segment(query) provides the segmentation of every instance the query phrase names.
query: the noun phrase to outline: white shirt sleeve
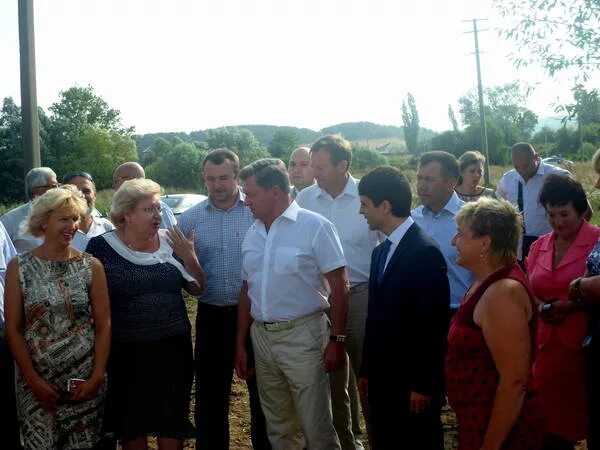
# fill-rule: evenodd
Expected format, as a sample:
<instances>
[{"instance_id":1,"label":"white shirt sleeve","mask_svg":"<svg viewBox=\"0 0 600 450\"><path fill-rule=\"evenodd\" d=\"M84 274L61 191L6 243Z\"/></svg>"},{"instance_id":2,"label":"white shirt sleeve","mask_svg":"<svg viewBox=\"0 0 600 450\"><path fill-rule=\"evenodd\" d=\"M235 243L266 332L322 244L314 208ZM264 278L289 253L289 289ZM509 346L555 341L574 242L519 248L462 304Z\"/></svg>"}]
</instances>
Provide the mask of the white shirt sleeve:
<instances>
[{"instance_id":1,"label":"white shirt sleeve","mask_svg":"<svg viewBox=\"0 0 600 450\"><path fill-rule=\"evenodd\" d=\"M346 261L344 255L342 247L337 231L332 223L328 221L324 221L315 236L312 245L314 254L320 271L324 274L332 271L346 265Z\"/></svg>"}]
</instances>

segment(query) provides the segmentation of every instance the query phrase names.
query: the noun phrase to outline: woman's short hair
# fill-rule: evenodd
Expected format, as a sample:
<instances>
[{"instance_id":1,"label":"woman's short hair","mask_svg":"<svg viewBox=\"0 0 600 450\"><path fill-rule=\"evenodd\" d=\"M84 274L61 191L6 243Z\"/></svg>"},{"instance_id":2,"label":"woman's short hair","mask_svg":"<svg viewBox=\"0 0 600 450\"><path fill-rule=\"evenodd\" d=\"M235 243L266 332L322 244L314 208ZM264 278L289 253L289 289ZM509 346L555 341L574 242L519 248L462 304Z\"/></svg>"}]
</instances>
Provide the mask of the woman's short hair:
<instances>
[{"instance_id":1,"label":"woman's short hair","mask_svg":"<svg viewBox=\"0 0 600 450\"><path fill-rule=\"evenodd\" d=\"M563 206L571 203L579 215L584 214L588 208L588 203L585 191L580 183L568 175L554 174L546 176L539 195L539 202L546 210L548 206Z\"/></svg>"},{"instance_id":2,"label":"woman's short hair","mask_svg":"<svg viewBox=\"0 0 600 450\"><path fill-rule=\"evenodd\" d=\"M490 248L491 255L495 260L504 265L514 263L517 258L517 249L523 228L523 222L522 217L518 210L508 201L483 197L474 202L469 202L461 208L456 217L457 222L467 223L475 237L489 236L491 241Z\"/></svg>"},{"instance_id":3,"label":"woman's short hair","mask_svg":"<svg viewBox=\"0 0 600 450\"><path fill-rule=\"evenodd\" d=\"M57 212L81 216L87 211L88 207L86 200L76 186L72 185L65 185L46 191L45 193L33 200L29 214L21 226L21 231L36 237L40 237L44 235L44 225L48 220L52 213Z\"/></svg>"},{"instance_id":4,"label":"woman's short hair","mask_svg":"<svg viewBox=\"0 0 600 450\"><path fill-rule=\"evenodd\" d=\"M461 185L463 181L460 175L466 168L473 164L479 163L483 166L485 162L485 156L478 151L467 151L461 155L458 159L459 173L457 184Z\"/></svg>"},{"instance_id":5,"label":"woman's short hair","mask_svg":"<svg viewBox=\"0 0 600 450\"><path fill-rule=\"evenodd\" d=\"M150 197L161 195L161 188L159 184L149 179L140 178L138 179L128 180L123 183L116 192L113 199L109 214L110 219L117 229L125 224L125 214L135 209L141 200Z\"/></svg>"}]
</instances>

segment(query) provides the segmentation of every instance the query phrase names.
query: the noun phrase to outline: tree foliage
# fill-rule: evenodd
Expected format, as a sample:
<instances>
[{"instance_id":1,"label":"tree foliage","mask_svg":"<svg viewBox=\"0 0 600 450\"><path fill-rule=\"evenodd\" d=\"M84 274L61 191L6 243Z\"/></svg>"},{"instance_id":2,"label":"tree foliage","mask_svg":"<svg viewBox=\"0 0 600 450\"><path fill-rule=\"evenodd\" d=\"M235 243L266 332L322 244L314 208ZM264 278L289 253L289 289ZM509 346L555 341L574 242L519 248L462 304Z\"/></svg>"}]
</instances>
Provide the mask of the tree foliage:
<instances>
[{"instance_id":1,"label":"tree foliage","mask_svg":"<svg viewBox=\"0 0 600 450\"><path fill-rule=\"evenodd\" d=\"M73 87L60 93L59 100L50 107L50 117L42 109L38 107L41 159L42 165L52 167L59 177L72 170L86 170L94 176L98 188L108 187L111 183L112 172L117 165L128 160L137 160L136 144L130 137L131 129L124 128L121 123L119 111L110 107L103 99L94 94L93 88L89 86L85 88ZM0 113L0 199L4 202L13 202L23 198L23 164L20 108L11 97L4 99Z\"/></svg>"},{"instance_id":2,"label":"tree foliage","mask_svg":"<svg viewBox=\"0 0 600 450\"><path fill-rule=\"evenodd\" d=\"M414 154L418 151L419 121L419 117L415 100L412 94L408 92L406 100L403 100L402 105L402 119L404 127L404 135L407 148L409 152Z\"/></svg>"},{"instance_id":3,"label":"tree foliage","mask_svg":"<svg viewBox=\"0 0 600 450\"><path fill-rule=\"evenodd\" d=\"M268 157L269 155L260 144L254 135L248 130L237 127L222 127L205 131L205 141L209 149L223 148L227 148L237 153L242 167L258 159Z\"/></svg>"},{"instance_id":4,"label":"tree foliage","mask_svg":"<svg viewBox=\"0 0 600 450\"><path fill-rule=\"evenodd\" d=\"M514 142L518 140L527 140L531 135L537 124L538 116L526 107L528 90L522 87L518 80L498 86L494 86L484 89L484 107L485 117L490 119L502 132L506 143ZM471 90L459 99L459 111L464 125L480 124L477 91Z\"/></svg>"},{"instance_id":5,"label":"tree foliage","mask_svg":"<svg viewBox=\"0 0 600 450\"><path fill-rule=\"evenodd\" d=\"M573 68L586 80L590 74L600 68L600 2L596 0L493 0L494 6L507 22L500 30L500 35L517 43L518 51L510 56L516 67L536 62L551 76L560 71Z\"/></svg>"},{"instance_id":6,"label":"tree foliage","mask_svg":"<svg viewBox=\"0 0 600 450\"><path fill-rule=\"evenodd\" d=\"M268 147L268 150L272 157L283 159L282 160L287 162L292 151L301 144L297 131L292 127L282 127L276 131L271 142Z\"/></svg>"},{"instance_id":7,"label":"tree foliage","mask_svg":"<svg viewBox=\"0 0 600 450\"><path fill-rule=\"evenodd\" d=\"M372 149L362 145L354 144L352 147L352 167L359 169L367 169L388 165L388 161L385 156Z\"/></svg>"},{"instance_id":8,"label":"tree foliage","mask_svg":"<svg viewBox=\"0 0 600 450\"><path fill-rule=\"evenodd\" d=\"M146 166L146 171L147 177L151 178L160 184L166 186L197 191L202 188L202 181L200 176L201 166L205 153L199 149L192 143L188 142L184 142L178 139L174 142L169 142L163 139L158 139L153 147L160 150L160 156L153 162Z\"/></svg>"}]
</instances>

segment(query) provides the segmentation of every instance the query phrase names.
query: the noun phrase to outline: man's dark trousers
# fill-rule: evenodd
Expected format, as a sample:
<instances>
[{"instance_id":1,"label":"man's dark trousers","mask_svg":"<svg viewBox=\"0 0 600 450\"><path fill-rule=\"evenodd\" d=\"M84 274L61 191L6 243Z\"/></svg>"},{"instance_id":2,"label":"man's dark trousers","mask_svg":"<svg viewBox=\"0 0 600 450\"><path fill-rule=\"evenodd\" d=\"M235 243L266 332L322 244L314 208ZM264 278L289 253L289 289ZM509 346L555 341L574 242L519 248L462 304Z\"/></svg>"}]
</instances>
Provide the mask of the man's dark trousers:
<instances>
[{"instance_id":1,"label":"man's dark trousers","mask_svg":"<svg viewBox=\"0 0 600 450\"><path fill-rule=\"evenodd\" d=\"M19 427L17 417L16 404L14 386L14 360L3 334L0 338L0 403L1 411L0 413L2 432L0 440L0 448L14 450L22 449L20 442Z\"/></svg>"},{"instance_id":2,"label":"man's dark trousers","mask_svg":"<svg viewBox=\"0 0 600 450\"><path fill-rule=\"evenodd\" d=\"M235 343L237 324L237 306L218 307L199 302L196 323L196 338L195 357L196 377L195 408L196 450L229 450L229 408L231 388L234 367ZM260 404L255 376L247 381L250 402L251 424L251 438L254 450L271 450L267 436L265 420ZM253 358L249 344L249 357Z\"/></svg>"}]
</instances>

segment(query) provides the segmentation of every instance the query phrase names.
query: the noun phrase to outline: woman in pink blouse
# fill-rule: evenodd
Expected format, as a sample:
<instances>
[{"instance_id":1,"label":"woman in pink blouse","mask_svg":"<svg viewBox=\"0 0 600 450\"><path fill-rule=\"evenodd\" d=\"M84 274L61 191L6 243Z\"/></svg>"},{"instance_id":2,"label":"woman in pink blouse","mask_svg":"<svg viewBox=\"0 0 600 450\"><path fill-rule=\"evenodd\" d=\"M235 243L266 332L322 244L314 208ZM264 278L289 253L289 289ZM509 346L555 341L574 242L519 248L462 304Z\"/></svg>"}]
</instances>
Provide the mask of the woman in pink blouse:
<instances>
[{"instance_id":1,"label":"woman in pink blouse","mask_svg":"<svg viewBox=\"0 0 600 450\"><path fill-rule=\"evenodd\" d=\"M584 357L582 343L587 333L587 313L576 303L568 299L569 285L572 280L584 274L587 257L600 237L600 228L589 224L582 218L588 207L586 195L580 183L565 175L550 175L546 179L540 193L539 201L545 207L552 232L541 237L532 245L526 264L531 287L539 303L537 354L533 369L548 421L548 436L546 449L573 449L576 442L587 436L587 417Z\"/></svg>"}]
</instances>

